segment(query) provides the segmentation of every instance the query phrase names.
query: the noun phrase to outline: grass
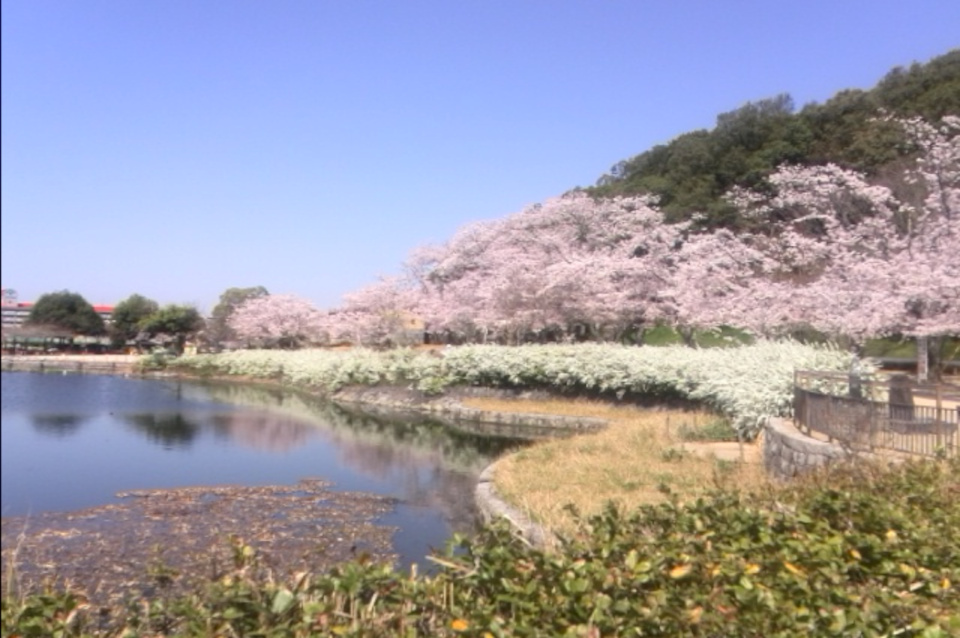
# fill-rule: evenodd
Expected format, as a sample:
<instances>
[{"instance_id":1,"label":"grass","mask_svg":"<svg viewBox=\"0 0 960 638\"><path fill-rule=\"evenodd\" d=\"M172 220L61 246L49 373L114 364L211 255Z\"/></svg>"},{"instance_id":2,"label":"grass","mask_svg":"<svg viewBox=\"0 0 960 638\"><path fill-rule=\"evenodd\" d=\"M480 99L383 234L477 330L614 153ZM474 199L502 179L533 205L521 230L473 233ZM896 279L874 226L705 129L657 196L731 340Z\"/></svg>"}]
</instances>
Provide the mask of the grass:
<instances>
[{"instance_id":1,"label":"grass","mask_svg":"<svg viewBox=\"0 0 960 638\"><path fill-rule=\"evenodd\" d=\"M880 339L868 340L864 347L864 356L873 357L907 358L911 359L915 358L917 353L915 340L900 340L889 338L887 339Z\"/></svg>"},{"instance_id":2,"label":"grass","mask_svg":"<svg viewBox=\"0 0 960 638\"><path fill-rule=\"evenodd\" d=\"M917 356L916 342L913 338L901 339L889 338L867 340L864 346L864 355L870 357L881 357L913 359ZM960 358L960 338L950 337L944 339L940 355L945 361Z\"/></svg>"},{"instance_id":3,"label":"grass","mask_svg":"<svg viewBox=\"0 0 960 638\"><path fill-rule=\"evenodd\" d=\"M669 326L656 326L645 331L643 335L643 345L660 346L682 344L683 340L679 333Z\"/></svg>"},{"instance_id":4,"label":"grass","mask_svg":"<svg viewBox=\"0 0 960 638\"><path fill-rule=\"evenodd\" d=\"M716 428L718 416L704 412L661 411L582 400L523 400L472 398L463 401L471 407L494 411L606 418L610 425L602 431L538 443L504 458L498 464L495 479L497 490L506 499L522 508L538 522L555 531L568 534L576 528L575 518L567 506L571 505L584 516L599 514L606 502L612 501L630 511L641 505L663 502L671 492L686 500L718 487L732 487L750 490L766 483L756 444L746 446L743 464L734 450L734 460L717 458L713 453L714 444L705 442L707 433ZM690 432L698 433L697 443L689 443ZM727 455L736 444L725 443Z\"/></svg>"},{"instance_id":5,"label":"grass","mask_svg":"<svg viewBox=\"0 0 960 638\"><path fill-rule=\"evenodd\" d=\"M743 330L727 326L723 326L713 330L695 330L692 337L699 347L728 347L732 345L748 344L753 342L753 338ZM679 345L684 343L683 338L677 330L670 326L661 325L650 328L643 332L642 341L644 345L653 346Z\"/></svg>"}]
</instances>

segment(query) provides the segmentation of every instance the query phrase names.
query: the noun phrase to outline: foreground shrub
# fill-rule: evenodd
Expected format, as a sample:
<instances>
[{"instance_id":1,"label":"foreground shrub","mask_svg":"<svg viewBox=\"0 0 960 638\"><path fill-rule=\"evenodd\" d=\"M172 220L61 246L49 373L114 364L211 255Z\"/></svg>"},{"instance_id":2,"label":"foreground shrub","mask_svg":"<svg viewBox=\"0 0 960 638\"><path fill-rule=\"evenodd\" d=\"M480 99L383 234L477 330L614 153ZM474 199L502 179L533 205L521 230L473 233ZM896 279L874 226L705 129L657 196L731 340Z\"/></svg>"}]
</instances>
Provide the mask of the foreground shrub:
<instances>
[{"instance_id":1,"label":"foreground shrub","mask_svg":"<svg viewBox=\"0 0 960 638\"><path fill-rule=\"evenodd\" d=\"M429 577L406 576L384 566L351 563L324 575L295 574L282 582L259 570L253 549L238 544L236 570L203 585L193 596L139 601L122 610L111 610L111 627L98 627L104 618L71 593L51 593L3 600L3 635L44 636L457 636L907 636L942 637L960 635L960 460L912 462L891 469L865 465L844 467L759 496L723 491L684 505L675 501L625 514L612 507L588 521L555 552L547 553L528 547L501 524L485 528L473 539L459 539L459 551L438 559L442 571Z\"/></svg>"}]
</instances>

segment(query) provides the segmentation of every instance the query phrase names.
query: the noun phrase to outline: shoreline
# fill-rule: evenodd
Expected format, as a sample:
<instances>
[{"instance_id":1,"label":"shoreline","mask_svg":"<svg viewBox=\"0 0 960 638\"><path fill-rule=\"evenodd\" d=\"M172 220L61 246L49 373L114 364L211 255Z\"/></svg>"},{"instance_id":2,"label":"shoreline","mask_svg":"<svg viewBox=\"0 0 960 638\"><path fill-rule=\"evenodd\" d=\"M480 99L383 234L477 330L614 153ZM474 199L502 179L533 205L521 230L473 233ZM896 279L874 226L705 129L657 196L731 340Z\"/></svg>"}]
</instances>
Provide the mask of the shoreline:
<instances>
[{"instance_id":1,"label":"shoreline","mask_svg":"<svg viewBox=\"0 0 960 638\"><path fill-rule=\"evenodd\" d=\"M232 501L230 489L218 486L198 486L184 490L153 490L152 499L126 498L127 503L107 505L78 511L45 513L32 516L28 526L23 516L3 517L4 560L7 565L15 565L25 584L37 585L52 576L68 575L61 569L51 575L49 565L63 565L73 582L84 582L86 590L101 592L109 597L122 596L128 590L109 582L109 578L90 580L94 562L103 561L137 588L149 586L130 569L137 554L146 563L145 547L136 548L135 531L157 517L135 514L150 503L179 503L172 516L178 520L193 510L191 495L217 492ZM476 410L462 405L456 396L428 397L413 389L396 386L356 386L329 393L264 379L186 375L177 372L149 371L143 376L271 386L318 396L342 406L373 414L411 413L439 420L451 427L457 427L457 421L470 420L480 429L497 428L512 430L529 427L542 436L561 431L575 432L603 427L603 420ZM88 373L128 376L140 356L122 355L66 355L57 357L35 356L2 357L2 371ZM533 523L496 493L492 479L497 460L482 470L472 491L473 505L482 521L503 516L527 539L539 546L549 535ZM367 494L344 494L337 497L347 508L351 502L358 506L356 520L347 526L365 528L361 542L373 557L389 560L393 555L392 541L384 547L381 529L388 530L381 524L361 523L371 512ZM454 395L518 396L516 392L471 387ZM353 543L332 544L330 557L348 560L354 557L346 548ZM290 508L279 494L290 486L263 486L273 494L274 507ZM195 554L218 550L207 534L201 534L190 543L206 545ZM185 575L204 569L191 570L188 564L171 562ZM269 561L278 567L287 561L279 553ZM70 565L82 563L89 569L72 572ZM118 557L102 549L107 546L120 548ZM206 521L207 528L221 526L220 520ZM348 536L344 533L331 533L330 540ZM325 571L336 562L321 561ZM95 552L90 549L90 541L101 548ZM264 554L268 556L281 551L277 548ZM86 530L98 520L104 524ZM185 539L171 544L187 546ZM199 530L198 520L189 526ZM337 521L330 522L333 529L339 526ZM100 543L109 536L115 540ZM30 532L19 538L29 526Z\"/></svg>"},{"instance_id":2,"label":"shoreline","mask_svg":"<svg viewBox=\"0 0 960 638\"><path fill-rule=\"evenodd\" d=\"M438 420L451 428L472 430L493 434L511 434L533 439L546 439L598 431L608 427L609 421L603 418L509 411L495 411L469 407L461 401L468 398L535 399L558 398L551 392L470 386L450 387L441 395L431 396L406 385L347 386L331 393L321 388L300 386L271 379L253 377L185 374L178 370L166 371L150 371L143 376L172 377L201 382L206 381L267 386L304 393L330 401L344 408L386 417L418 415ZM531 518L523 510L501 496L497 491L495 477L497 465L505 456L494 460L479 473L473 492L473 503L481 520L488 522L501 518L506 519L519 536L531 545L542 548L549 546L555 538L554 533ZM65 355L56 357L33 356L19 359L30 366L45 362L79 366L91 362L117 363L131 365L141 358L137 355ZM18 369L8 367L9 357L3 357L2 369ZM98 372L122 374L120 370Z\"/></svg>"}]
</instances>

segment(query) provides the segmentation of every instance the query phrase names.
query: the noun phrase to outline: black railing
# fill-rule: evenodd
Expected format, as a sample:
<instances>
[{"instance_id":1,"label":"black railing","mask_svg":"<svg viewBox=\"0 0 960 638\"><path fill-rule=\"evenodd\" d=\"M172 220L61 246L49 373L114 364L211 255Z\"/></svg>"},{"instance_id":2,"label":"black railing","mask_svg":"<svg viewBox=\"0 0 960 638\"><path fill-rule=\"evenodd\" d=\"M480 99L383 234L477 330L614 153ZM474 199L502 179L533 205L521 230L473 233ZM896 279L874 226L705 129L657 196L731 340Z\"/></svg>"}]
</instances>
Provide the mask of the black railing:
<instances>
[{"instance_id":1,"label":"black railing","mask_svg":"<svg viewBox=\"0 0 960 638\"><path fill-rule=\"evenodd\" d=\"M917 384L904 375L895 375L885 379L866 378L855 375L801 371L796 373L794 388L794 419L797 426L810 435L819 434L854 451L888 450L925 456L953 456L960 453L960 388L950 384Z\"/></svg>"}]
</instances>

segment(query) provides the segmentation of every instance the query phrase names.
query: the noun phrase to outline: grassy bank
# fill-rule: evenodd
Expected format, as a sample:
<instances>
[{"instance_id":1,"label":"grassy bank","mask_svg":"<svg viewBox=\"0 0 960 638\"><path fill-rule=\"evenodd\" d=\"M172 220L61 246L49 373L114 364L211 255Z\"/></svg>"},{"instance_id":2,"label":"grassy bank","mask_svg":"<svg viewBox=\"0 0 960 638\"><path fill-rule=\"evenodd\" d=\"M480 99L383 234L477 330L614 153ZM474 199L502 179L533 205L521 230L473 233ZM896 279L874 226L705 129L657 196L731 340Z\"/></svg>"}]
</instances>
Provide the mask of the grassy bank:
<instances>
[{"instance_id":1,"label":"grassy bank","mask_svg":"<svg viewBox=\"0 0 960 638\"><path fill-rule=\"evenodd\" d=\"M720 416L706 412L644 409L598 402L559 400L499 400L480 398L463 400L469 406L487 410L587 416L606 419L610 425L604 430L563 439L539 442L530 447L502 458L497 464L494 481L499 494L548 529L570 534L577 522L569 506L584 516L600 514L606 502L615 502L620 507L631 511L642 505L665 502L671 493L687 500L721 487L748 490L756 489L766 483L757 442L740 445L730 442L716 443L710 441L730 433L730 428Z\"/></svg>"}]
</instances>

